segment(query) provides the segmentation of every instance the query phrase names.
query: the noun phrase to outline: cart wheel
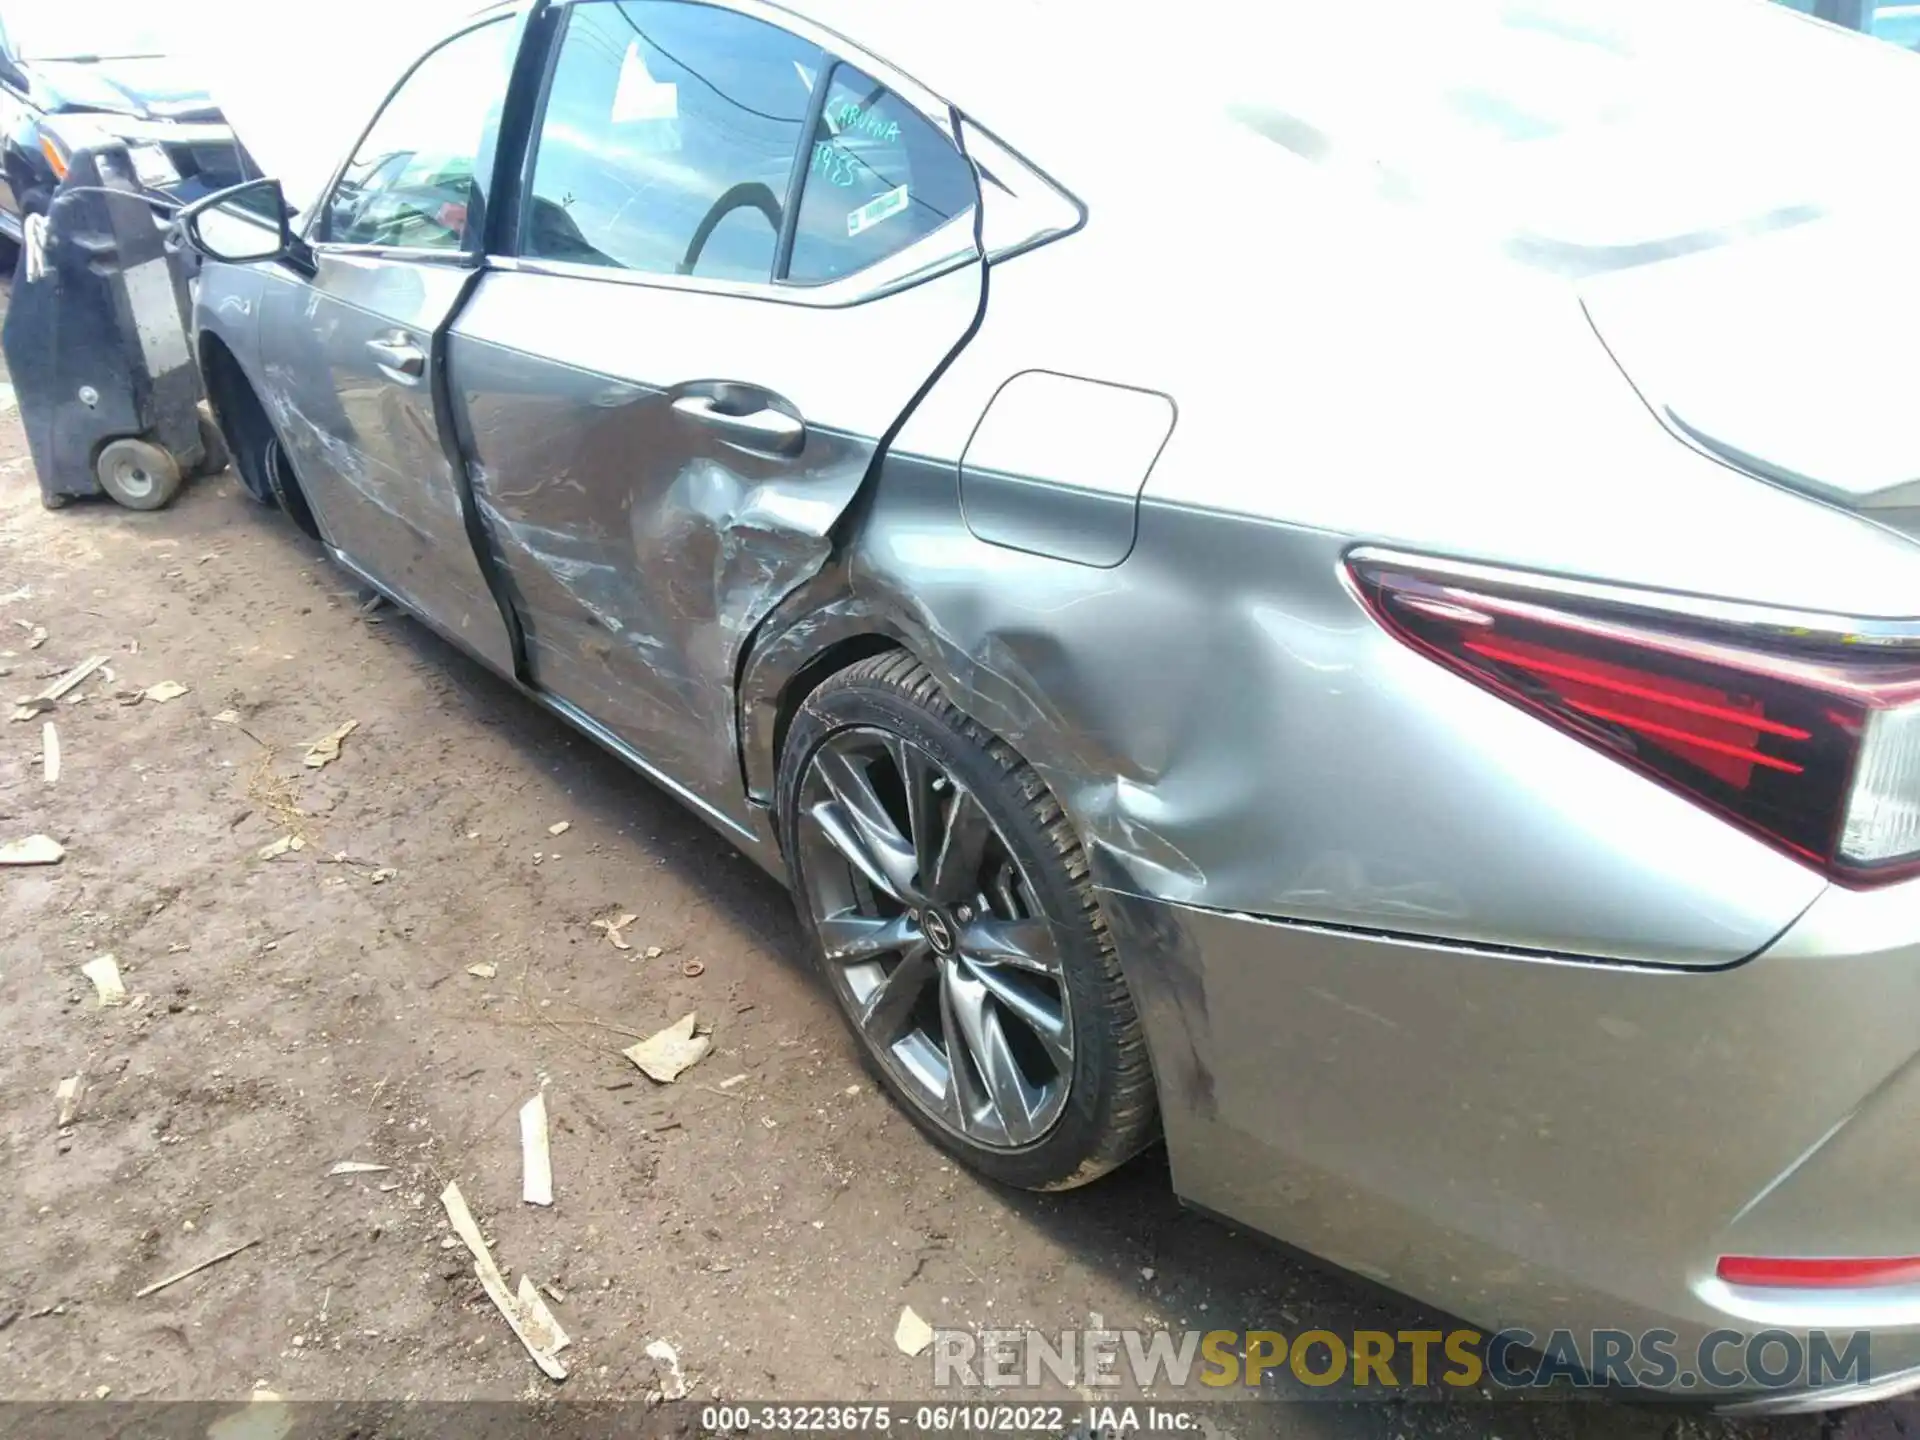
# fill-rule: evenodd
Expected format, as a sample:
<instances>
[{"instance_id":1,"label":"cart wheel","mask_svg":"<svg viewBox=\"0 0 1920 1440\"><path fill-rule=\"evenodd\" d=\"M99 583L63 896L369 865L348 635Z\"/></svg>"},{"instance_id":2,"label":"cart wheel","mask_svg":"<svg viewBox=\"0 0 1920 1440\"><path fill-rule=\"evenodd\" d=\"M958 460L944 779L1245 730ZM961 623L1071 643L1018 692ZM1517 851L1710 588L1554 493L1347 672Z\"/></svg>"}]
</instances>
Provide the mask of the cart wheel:
<instances>
[{"instance_id":1,"label":"cart wheel","mask_svg":"<svg viewBox=\"0 0 1920 1440\"><path fill-rule=\"evenodd\" d=\"M203 456L196 473L206 476L216 475L225 470L230 462L230 455L223 436L218 426L207 413L203 412L198 415L198 432L203 451Z\"/></svg>"},{"instance_id":2,"label":"cart wheel","mask_svg":"<svg viewBox=\"0 0 1920 1440\"><path fill-rule=\"evenodd\" d=\"M96 479L108 495L124 507L139 511L157 510L169 504L181 487L182 477L178 463L170 452L148 441L131 437L109 442L101 451L95 465Z\"/></svg>"}]
</instances>

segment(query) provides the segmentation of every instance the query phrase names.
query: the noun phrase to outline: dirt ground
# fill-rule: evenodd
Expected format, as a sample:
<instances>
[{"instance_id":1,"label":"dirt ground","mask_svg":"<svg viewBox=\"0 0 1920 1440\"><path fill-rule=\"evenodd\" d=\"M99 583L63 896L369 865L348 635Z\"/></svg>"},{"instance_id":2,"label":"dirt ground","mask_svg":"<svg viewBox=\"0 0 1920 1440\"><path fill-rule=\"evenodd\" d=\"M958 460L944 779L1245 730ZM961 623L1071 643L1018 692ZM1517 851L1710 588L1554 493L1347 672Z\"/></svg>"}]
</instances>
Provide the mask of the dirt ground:
<instances>
[{"instance_id":1,"label":"dirt ground","mask_svg":"<svg viewBox=\"0 0 1920 1440\"><path fill-rule=\"evenodd\" d=\"M68 848L60 865L0 872L0 1123L6 1179L0 1202L0 1395L10 1399L357 1398L642 1398L657 1386L648 1341L674 1345L696 1397L862 1400L928 1396L932 1367L892 1343L903 1303L939 1326L1293 1326L1408 1328L1434 1317L1179 1207L1158 1154L1091 1189L1049 1198L1000 1191L945 1162L875 1090L802 954L785 893L660 793L391 609L363 616L360 593L286 522L250 503L230 474L194 483L172 510L140 516L101 502L43 511L16 414L0 416L0 692L10 702L96 653L109 662L53 711L63 763L56 784L41 778L41 720L0 722L0 840L45 831ZM1859 1435L1904 1433L1905 1416L1885 1408L1767 1428L1601 1405L1530 1413L1302 1403L1245 1407L1234 1435ZM572 1373L562 1392L538 1374L452 1244L437 1195L459 1183L505 1269L554 1286ZM618 1050L690 1011L713 1028L713 1052L672 1087L654 1086ZM518 1109L543 1089L550 1114L556 1204L522 1204ZM102 1010L80 965L113 953L134 1003ZM144 1299L148 1283L247 1240L253 1248ZM356 720L333 764L303 765L306 743ZM73 1125L57 1126L56 1083L84 1077ZM168 680L188 688L167 702L118 698ZM632 912L622 952L592 920ZM262 860L261 848L292 834L304 847ZM330 1177L344 1159L390 1168Z\"/></svg>"}]
</instances>

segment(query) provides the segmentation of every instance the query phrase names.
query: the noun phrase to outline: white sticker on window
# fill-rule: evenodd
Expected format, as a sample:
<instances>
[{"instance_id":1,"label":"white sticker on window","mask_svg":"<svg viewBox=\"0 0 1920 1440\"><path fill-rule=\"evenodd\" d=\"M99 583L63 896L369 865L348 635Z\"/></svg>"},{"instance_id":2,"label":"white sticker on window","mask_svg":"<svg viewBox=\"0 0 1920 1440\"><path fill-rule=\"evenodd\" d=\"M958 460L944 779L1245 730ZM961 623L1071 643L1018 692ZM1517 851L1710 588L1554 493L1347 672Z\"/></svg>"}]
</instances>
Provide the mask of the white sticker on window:
<instances>
[{"instance_id":1,"label":"white sticker on window","mask_svg":"<svg viewBox=\"0 0 1920 1440\"><path fill-rule=\"evenodd\" d=\"M624 56L609 119L615 124L643 121L674 121L678 119L677 84L670 82L661 82L652 77L641 54L639 41L631 41Z\"/></svg>"},{"instance_id":2,"label":"white sticker on window","mask_svg":"<svg viewBox=\"0 0 1920 1440\"><path fill-rule=\"evenodd\" d=\"M903 185L882 195L849 213L847 219L848 234L850 238L858 235L889 217L905 210L909 203L909 188Z\"/></svg>"}]
</instances>

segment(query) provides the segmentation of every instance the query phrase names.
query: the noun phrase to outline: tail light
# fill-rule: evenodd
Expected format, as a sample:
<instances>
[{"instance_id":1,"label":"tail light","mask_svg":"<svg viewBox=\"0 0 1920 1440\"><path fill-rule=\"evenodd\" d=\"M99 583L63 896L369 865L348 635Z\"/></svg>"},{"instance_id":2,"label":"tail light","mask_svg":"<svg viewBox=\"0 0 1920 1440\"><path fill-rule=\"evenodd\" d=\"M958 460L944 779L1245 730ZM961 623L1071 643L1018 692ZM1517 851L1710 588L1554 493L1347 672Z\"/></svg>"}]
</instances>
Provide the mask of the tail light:
<instances>
[{"instance_id":1,"label":"tail light","mask_svg":"<svg viewBox=\"0 0 1920 1440\"><path fill-rule=\"evenodd\" d=\"M1826 1258L1784 1258L1741 1256L1721 1256L1716 1265L1716 1277L1729 1284L1762 1287L1824 1289L1910 1285L1920 1281L1920 1257Z\"/></svg>"},{"instance_id":2,"label":"tail light","mask_svg":"<svg viewBox=\"0 0 1920 1440\"><path fill-rule=\"evenodd\" d=\"M1850 886L1876 885L1920 871L1920 653L1651 613L1527 588L1502 576L1485 584L1360 552L1347 565L1362 600L1387 631L1443 665Z\"/></svg>"}]
</instances>

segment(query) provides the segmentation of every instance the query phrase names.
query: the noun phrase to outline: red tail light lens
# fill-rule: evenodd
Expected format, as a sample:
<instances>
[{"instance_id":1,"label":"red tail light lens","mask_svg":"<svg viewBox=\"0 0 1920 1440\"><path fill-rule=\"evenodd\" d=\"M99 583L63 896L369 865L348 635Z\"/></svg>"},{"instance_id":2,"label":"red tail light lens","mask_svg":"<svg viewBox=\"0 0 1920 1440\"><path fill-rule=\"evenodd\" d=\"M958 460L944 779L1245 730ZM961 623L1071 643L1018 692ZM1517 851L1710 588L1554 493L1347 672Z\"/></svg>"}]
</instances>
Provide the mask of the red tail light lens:
<instances>
[{"instance_id":1,"label":"red tail light lens","mask_svg":"<svg viewBox=\"0 0 1920 1440\"><path fill-rule=\"evenodd\" d=\"M1524 581L1481 585L1377 558L1356 556L1348 566L1362 600L1391 634L1465 677L1848 884L1877 884L1920 871L1920 655L1799 642L1731 624L1699 622L1527 590Z\"/></svg>"},{"instance_id":2,"label":"red tail light lens","mask_svg":"<svg viewBox=\"0 0 1920 1440\"><path fill-rule=\"evenodd\" d=\"M1717 1277L1728 1284L1765 1287L1826 1289L1920 1284L1920 1257L1830 1258L1793 1258L1722 1256L1716 1266Z\"/></svg>"}]
</instances>

